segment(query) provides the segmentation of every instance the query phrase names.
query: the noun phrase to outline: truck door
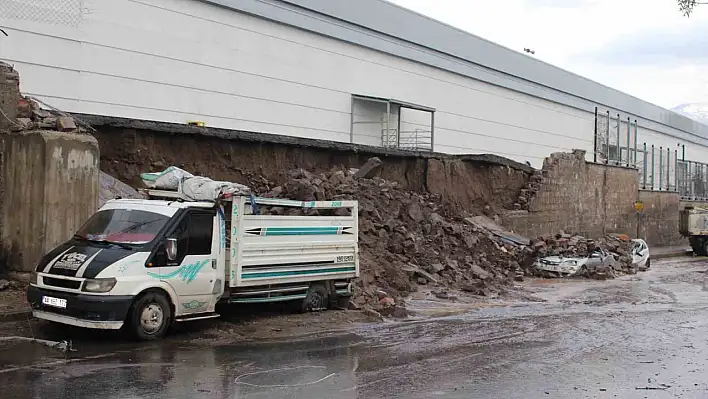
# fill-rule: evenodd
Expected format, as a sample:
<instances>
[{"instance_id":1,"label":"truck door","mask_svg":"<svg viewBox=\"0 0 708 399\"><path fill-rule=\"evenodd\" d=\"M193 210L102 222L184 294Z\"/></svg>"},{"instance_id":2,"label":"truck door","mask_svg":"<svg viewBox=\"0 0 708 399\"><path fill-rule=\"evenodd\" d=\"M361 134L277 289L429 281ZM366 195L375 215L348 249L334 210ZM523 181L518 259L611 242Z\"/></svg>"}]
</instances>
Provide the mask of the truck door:
<instances>
[{"instance_id":1,"label":"truck door","mask_svg":"<svg viewBox=\"0 0 708 399\"><path fill-rule=\"evenodd\" d=\"M159 275L151 275L166 281L175 291L179 298L176 308L176 316L192 313L205 312L213 307L212 294L215 282L218 278L216 264L218 254L212 253L212 240L216 213L212 210L202 209L189 209L184 216L165 237L177 239L177 256L173 262L161 256L161 264L155 266L159 266Z\"/></svg>"}]
</instances>

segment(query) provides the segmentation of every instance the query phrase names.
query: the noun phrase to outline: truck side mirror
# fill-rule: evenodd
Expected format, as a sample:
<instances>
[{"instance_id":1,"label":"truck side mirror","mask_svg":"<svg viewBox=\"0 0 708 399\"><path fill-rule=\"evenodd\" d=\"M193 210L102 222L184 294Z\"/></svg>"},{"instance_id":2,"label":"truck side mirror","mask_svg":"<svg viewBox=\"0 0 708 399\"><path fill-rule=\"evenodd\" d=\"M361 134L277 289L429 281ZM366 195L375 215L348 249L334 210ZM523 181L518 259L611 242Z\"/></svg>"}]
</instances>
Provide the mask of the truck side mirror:
<instances>
[{"instance_id":1,"label":"truck side mirror","mask_svg":"<svg viewBox=\"0 0 708 399\"><path fill-rule=\"evenodd\" d=\"M166 254L169 261L173 261L176 260L178 251L177 246L177 239L175 238L168 238L166 241Z\"/></svg>"}]
</instances>

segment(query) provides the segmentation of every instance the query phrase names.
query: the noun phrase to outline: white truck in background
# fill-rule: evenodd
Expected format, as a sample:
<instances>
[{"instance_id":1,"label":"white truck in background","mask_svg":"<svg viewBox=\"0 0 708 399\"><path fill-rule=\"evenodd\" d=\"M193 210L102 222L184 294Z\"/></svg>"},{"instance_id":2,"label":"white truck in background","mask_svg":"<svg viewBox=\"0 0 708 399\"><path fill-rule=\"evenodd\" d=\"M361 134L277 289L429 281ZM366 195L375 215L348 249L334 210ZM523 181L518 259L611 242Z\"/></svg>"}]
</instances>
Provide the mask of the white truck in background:
<instances>
[{"instance_id":1,"label":"white truck in background","mask_svg":"<svg viewBox=\"0 0 708 399\"><path fill-rule=\"evenodd\" d=\"M700 256L704 256L708 255L708 208L689 206L680 211L679 231L681 235L688 238L692 249L695 254Z\"/></svg>"},{"instance_id":2,"label":"white truck in background","mask_svg":"<svg viewBox=\"0 0 708 399\"><path fill-rule=\"evenodd\" d=\"M175 191L146 190L150 199L118 199L109 201L91 217L72 238L43 257L32 276L27 296L35 317L63 324L98 329L128 329L140 340L163 338L172 323L220 317L215 311L218 302L240 305L262 302L293 301L305 312L324 309L351 295L351 280L359 276L358 241L358 203L354 201L315 201L307 202L246 196L223 196L212 202L188 201ZM259 214L259 207L314 208L319 209L318 216L295 216Z\"/></svg>"}]
</instances>

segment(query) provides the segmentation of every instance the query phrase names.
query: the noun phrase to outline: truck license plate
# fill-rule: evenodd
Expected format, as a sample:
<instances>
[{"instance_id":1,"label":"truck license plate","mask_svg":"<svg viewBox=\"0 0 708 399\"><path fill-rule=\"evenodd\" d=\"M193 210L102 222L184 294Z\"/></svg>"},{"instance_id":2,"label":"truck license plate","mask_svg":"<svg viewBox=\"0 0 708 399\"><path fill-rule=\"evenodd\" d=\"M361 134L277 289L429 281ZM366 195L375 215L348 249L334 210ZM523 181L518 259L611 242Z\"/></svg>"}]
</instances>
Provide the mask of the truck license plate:
<instances>
[{"instance_id":1,"label":"truck license plate","mask_svg":"<svg viewBox=\"0 0 708 399\"><path fill-rule=\"evenodd\" d=\"M43 296L42 301L43 304L55 307L64 308L66 308L67 303L66 299L63 299L46 296Z\"/></svg>"}]
</instances>

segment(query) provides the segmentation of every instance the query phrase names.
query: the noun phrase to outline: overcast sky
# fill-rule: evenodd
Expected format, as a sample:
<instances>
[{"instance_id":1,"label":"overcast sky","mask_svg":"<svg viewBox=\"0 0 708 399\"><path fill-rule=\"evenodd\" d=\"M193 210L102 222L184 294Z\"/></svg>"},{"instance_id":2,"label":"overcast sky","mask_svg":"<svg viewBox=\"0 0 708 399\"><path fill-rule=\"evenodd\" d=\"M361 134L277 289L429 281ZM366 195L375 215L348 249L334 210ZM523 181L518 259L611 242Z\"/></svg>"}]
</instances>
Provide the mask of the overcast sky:
<instances>
[{"instance_id":1,"label":"overcast sky","mask_svg":"<svg viewBox=\"0 0 708 399\"><path fill-rule=\"evenodd\" d=\"M670 108L683 103L708 102L708 5L699 6L690 18L683 17L674 0L506 0L502 1L482 0L388 0L397 4L518 51L528 48L535 50L535 57L661 106Z\"/></svg>"}]
</instances>

